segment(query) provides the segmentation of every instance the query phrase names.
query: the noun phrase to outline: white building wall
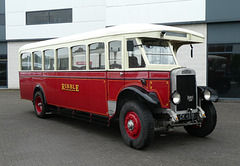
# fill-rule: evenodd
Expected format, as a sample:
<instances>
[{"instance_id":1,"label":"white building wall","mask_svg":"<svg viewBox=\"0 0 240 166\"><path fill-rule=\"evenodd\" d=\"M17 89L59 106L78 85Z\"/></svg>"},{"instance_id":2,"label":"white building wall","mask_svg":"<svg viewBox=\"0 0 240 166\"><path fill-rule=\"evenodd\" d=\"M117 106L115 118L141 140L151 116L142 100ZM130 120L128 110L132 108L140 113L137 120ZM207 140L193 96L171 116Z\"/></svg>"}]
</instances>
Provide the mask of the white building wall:
<instances>
[{"instance_id":1,"label":"white building wall","mask_svg":"<svg viewBox=\"0 0 240 166\"><path fill-rule=\"evenodd\" d=\"M19 87L19 72L18 74L19 68L19 62L18 49L22 46L31 42L8 42L8 65L7 63L8 69L8 88L11 89L18 89Z\"/></svg>"},{"instance_id":2,"label":"white building wall","mask_svg":"<svg viewBox=\"0 0 240 166\"><path fill-rule=\"evenodd\" d=\"M200 86L206 86L207 76L207 24L194 24L190 25L180 25L176 27L178 27L187 29L195 31L200 33L204 35L205 36L204 43L198 44L193 44L193 58L191 58L191 50L190 45L186 45L179 48L177 55L177 59L179 63L181 66L191 68L195 70L196 72L197 85Z\"/></svg>"},{"instance_id":3,"label":"white building wall","mask_svg":"<svg viewBox=\"0 0 240 166\"><path fill-rule=\"evenodd\" d=\"M19 88L18 73L19 65L18 48L26 42L16 42L19 40L24 40L52 38L65 36L75 34L118 24L131 23L156 23L160 24L167 23L195 21L205 21L205 0L129 0L89 0L85 1L81 0L70 0L66 1L52 0L26 0L22 1L10 0L6 0L6 38L8 41L8 88ZM204 44L196 45L194 47L194 58L190 58L190 46L185 46L179 49L178 58L180 65L196 69L198 85L206 85L206 40ZM26 25L26 12L31 11L65 9L68 8L72 8L73 12L73 22L71 23L50 24L34 25ZM182 25L181 27L200 32L206 36L206 25L202 24L197 25Z\"/></svg>"},{"instance_id":4,"label":"white building wall","mask_svg":"<svg viewBox=\"0 0 240 166\"><path fill-rule=\"evenodd\" d=\"M106 23L106 9L105 0L89 0L85 1L73 0L62 1L56 0L26 0L22 1L10 0L6 0L6 40L8 40L8 89L14 89L19 88L19 75L18 77L19 65L18 50L20 47L29 42L22 42L21 40L41 39L52 38L60 37L84 32L105 27ZM50 24L32 25L26 25L26 12L31 11L51 10L60 9L65 9L68 8L72 8L73 12L73 22L71 23Z\"/></svg>"},{"instance_id":5,"label":"white building wall","mask_svg":"<svg viewBox=\"0 0 240 166\"><path fill-rule=\"evenodd\" d=\"M34 0L17 1L15 0L6 0L6 39L9 40L35 39L48 38L52 38L75 34L95 29L104 28L106 24L105 17L106 19L106 9L105 0L89 0L85 1L71 0L64 1L54 0L40 0L42 1ZM26 12L29 11L52 10L59 9L64 9L67 8L73 8L73 22L71 23L50 24L32 25L26 25Z\"/></svg>"},{"instance_id":6,"label":"white building wall","mask_svg":"<svg viewBox=\"0 0 240 166\"><path fill-rule=\"evenodd\" d=\"M106 22L107 26L130 23L155 23L160 24L188 22L199 22L207 20L205 15L206 11L205 4L205 0L141 0L116 0L114 1L110 0L106 0ZM194 56L195 57L191 58L190 52L190 46L188 45L180 48L177 57L179 64L182 66L191 68L195 70L197 74L197 85L206 85L206 71L207 67L206 44L206 39L207 29L206 24L188 24L190 25L185 25L177 26L184 28L192 30L200 33L205 35L205 40L203 44L194 45Z\"/></svg>"},{"instance_id":7,"label":"white building wall","mask_svg":"<svg viewBox=\"0 0 240 166\"><path fill-rule=\"evenodd\" d=\"M106 7L107 5L106 14L106 24L109 26L118 24L133 23L172 23L177 22L200 21L205 21L205 0L147 0L106 0Z\"/></svg>"}]
</instances>

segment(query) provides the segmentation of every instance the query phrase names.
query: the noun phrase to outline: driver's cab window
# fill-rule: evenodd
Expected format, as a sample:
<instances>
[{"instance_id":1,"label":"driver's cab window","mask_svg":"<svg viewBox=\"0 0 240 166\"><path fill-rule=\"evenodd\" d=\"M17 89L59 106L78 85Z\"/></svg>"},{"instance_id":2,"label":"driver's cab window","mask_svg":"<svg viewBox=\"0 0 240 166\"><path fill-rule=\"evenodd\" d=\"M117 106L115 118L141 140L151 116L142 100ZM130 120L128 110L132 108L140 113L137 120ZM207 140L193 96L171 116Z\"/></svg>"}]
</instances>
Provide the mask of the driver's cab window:
<instances>
[{"instance_id":1,"label":"driver's cab window","mask_svg":"<svg viewBox=\"0 0 240 166\"><path fill-rule=\"evenodd\" d=\"M133 51L128 51L128 55L129 59L128 58L129 64L129 68L141 68L145 67L145 63L140 50L139 47L141 47L137 45L136 39L130 39L127 41L132 41L134 45Z\"/></svg>"}]
</instances>

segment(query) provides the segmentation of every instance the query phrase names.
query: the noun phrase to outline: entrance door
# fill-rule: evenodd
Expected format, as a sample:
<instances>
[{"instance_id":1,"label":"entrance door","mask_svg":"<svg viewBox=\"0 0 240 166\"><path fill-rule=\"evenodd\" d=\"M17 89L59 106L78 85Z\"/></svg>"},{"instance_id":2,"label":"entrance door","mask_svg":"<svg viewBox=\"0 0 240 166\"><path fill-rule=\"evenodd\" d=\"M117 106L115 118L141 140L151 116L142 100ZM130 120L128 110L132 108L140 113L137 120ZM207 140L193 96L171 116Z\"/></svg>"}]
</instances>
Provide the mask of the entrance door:
<instances>
[{"instance_id":1,"label":"entrance door","mask_svg":"<svg viewBox=\"0 0 240 166\"><path fill-rule=\"evenodd\" d=\"M108 115L110 116L114 115L114 114L116 110L116 106L117 98L119 93L124 87L125 74L123 62L124 57L123 56L123 40L119 38L119 39L114 40L110 40L108 43L108 63L109 69L107 73L107 81L108 89L107 87L108 93Z\"/></svg>"},{"instance_id":2,"label":"entrance door","mask_svg":"<svg viewBox=\"0 0 240 166\"><path fill-rule=\"evenodd\" d=\"M6 59L0 59L0 88L3 87L7 87L7 60ZM1 58L1 54L0 57Z\"/></svg>"},{"instance_id":3,"label":"entrance door","mask_svg":"<svg viewBox=\"0 0 240 166\"><path fill-rule=\"evenodd\" d=\"M6 88L7 86L7 43L0 43L0 88Z\"/></svg>"}]
</instances>

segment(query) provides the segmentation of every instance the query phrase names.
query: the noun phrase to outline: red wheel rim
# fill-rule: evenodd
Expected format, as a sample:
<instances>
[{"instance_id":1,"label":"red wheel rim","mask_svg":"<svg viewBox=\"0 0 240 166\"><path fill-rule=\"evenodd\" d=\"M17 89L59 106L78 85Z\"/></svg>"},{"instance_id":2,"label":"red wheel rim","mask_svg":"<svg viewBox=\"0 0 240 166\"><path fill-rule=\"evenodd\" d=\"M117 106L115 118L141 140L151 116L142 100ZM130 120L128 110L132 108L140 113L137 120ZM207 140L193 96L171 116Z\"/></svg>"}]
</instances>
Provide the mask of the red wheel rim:
<instances>
[{"instance_id":1,"label":"red wheel rim","mask_svg":"<svg viewBox=\"0 0 240 166\"><path fill-rule=\"evenodd\" d=\"M41 113L42 111L42 101L40 96L37 96L35 100L35 105L37 113Z\"/></svg>"},{"instance_id":2,"label":"red wheel rim","mask_svg":"<svg viewBox=\"0 0 240 166\"><path fill-rule=\"evenodd\" d=\"M129 111L125 117L125 122L124 120L125 128L125 129L127 133L130 138L134 139L138 138L139 134L140 136L141 128L141 124L138 116L135 112L131 111L130 112Z\"/></svg>"}]
</instances>

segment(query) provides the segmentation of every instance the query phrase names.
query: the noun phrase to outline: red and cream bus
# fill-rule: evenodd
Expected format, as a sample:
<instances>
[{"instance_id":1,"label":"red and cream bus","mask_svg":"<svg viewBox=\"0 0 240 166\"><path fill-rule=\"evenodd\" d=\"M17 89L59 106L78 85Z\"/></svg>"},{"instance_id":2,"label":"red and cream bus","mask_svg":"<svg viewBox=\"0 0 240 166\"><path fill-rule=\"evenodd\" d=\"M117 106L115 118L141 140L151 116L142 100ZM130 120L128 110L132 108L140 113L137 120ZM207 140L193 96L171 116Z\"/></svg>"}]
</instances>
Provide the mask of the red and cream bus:
<instances>
[{"instance_id":1,"label":"red and cream bus","mask_svg":"<svg viewBox=\"0 0 240 166\"><path fill-rule=\"evenodd\" d=\"M76 118L85 119L89 121L103 123L109 126L112 118L119 118L119 125L122 136L126 144L136 149L140 149L145 147L150 144L153 139L154 132L160 130L169 130L182 125L190 135L201 137L209 135L214 129L216 125L216 112L213 104L218 98L216 94L211 88L205 87L198 87L196 81L196 75L193 69L180 67L176 59L176 53L180 46L187 44L202 43L204 38L201 34L188 30L166 26L147 24L129 24L116 26L80 34L66 37L28 44L20 48L19 52L20 62L20 69L19 73L21 98L33 101L34 109L37 117L42 118L53 112L68 114Z\"/></svg>"}]
</instances>

